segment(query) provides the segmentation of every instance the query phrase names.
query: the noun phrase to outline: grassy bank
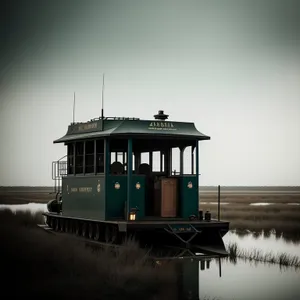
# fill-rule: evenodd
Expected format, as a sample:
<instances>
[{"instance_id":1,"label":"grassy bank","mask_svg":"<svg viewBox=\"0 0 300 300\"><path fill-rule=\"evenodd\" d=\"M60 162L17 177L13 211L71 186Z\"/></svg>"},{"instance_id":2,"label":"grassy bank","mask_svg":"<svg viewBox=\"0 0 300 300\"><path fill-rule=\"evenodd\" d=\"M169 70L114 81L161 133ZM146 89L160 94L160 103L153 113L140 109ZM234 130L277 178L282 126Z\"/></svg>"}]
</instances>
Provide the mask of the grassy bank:
<instances>
[{"instance_id":1,"label":"grassy bank","mask_svg":"<svg viewBox=\"0 0 300 300\"><path fill-rule=\"evenodd\" d=\"M280 204L295 203L295 202L300 203L300 194L277 194L279 195L273 194L268 194L262 191L261 193L253 194L244 194L244 195L225 193L222 194L222 189L221 191L221 202L227 203L242 204L246 204L262 202L273 203ZM200 195L200 202L214 202L218 201L218 196L217 192L215 193L206 194L204 191Z\"/></svg>"},{"instance_id":2,"label":"grassy bank","mask_svg":"<svg viewBox=\"0 0 300 300\"><path fill-rule=\"evenodd\" d=\"M3 259L1 264L2 286L2 292L12 297L24 296L50 298L50 297L61 298L112 299L124 298L139 299L163 299L163 293L175 287L176 278L173 263L166 264L161 268L148 259L146 251L138 247L136 243L129 241L125 248L120 248L114 252L109 248L97 249L88 247L82 242L52 235L35 226L43 221L41 214L31 215L30 213L20 212L15 215L9 211L0 211L0 235L1 241L0 254ZM10 286L13 282L18 287L12 290Z\"/></svg>"},{"instance_id":3,"label":"grassy bank","mask_svg":"<svg viewBox=\"0 0 300 300\"><path fill-rule=\"evenodd\" d=\"M266 253L262 252L261 250L255 249L248 250L239 248L238 244L236 243L229 243L226 247L229 253L229 259L234 261L237 258L241 258L267 263L278 264L281 266L290 266L294 267L299 270L300 266L300 257L296 256L289 255L285 253L278 253L276 254L271 251Z\"/></svg>"},{"instance_id":4,"label":"grassy bank","mask_svg":"<svg viewBox=\"0 0 300 300\"><path fill-rule=\"evenodd\" d=\"M230 222L230 228L233 229L243 230L248 229L258 231L264 230L266 231L275 229L278 233L283 233L289 238L294 238L300 240L300 205L289 205L286 203L300 203L300 195L247 195L243 196L239 195L221 195L221 203L230 203L226 205L221 205L221 220L225 220ZM17 190L0 189L0 204L25 204L30 202L41 203L46 203L56 196L46 191L34 192L36 190L28 188L27 193L23 189ZM200 209L204 211L209 210L212 214L212 218L217 218L217 204L203 204L206 202L217 202L217 194L209 195L205 193L201 195ZM258 202L277 203L273 205L263 206L251 206L248 204Z\"/></svg>"},{"instance_id":5,"label":"grassy bank","mask_svg":"<svg viewBox=\"0 0 300 300\"><path fill-rule=\"evenodd\" d=\"M300 247L300 235L299 231L284 232L276 231L273 229L266 229L258 228L256 229L251 229L253 230L245 229L233 229L232 231L240 237L242 238L251 234L251 236L255 239L257 239L261 237L265 238L269 238L272 234L276 239L281 239L285 241L288 245L290 243L295 244L299 244Z\"/></svg>"},{"instance_id":6,"label":"grassy bank","mask_svg":"<svg viewBox=\"0 0 300 300\"><path fill-rule=\"evenodd\" d=\"M221 213L220 211L221 220L225 220L230 221L230 225L231 229L239 229L262 230L270 230L274 229L279 232L283 232L300 236L300 206L296 205L278 204L263 206L251 206L247 203L240 203L230 202L230 204L225 205L221 205ZM203 211L209 210L212 214L212 218L217 218L218 213L217 211L218 207L214 204L202 204L200 206ZM266 202L264 199L258 202Z\"/></svg>"},{"instance_id":7,"label":"grassy bank","mask_svg":"<svg viewBox=\"0 0 300 300\"><path fill-rule=\"evenodd\" d=\"M50 200L55 198L55 194L51 194L48 192L21 192L0 190L0 204L26 204L31 202L38 203L44 203L46 204Z\"/></svg>"}]
</instances>

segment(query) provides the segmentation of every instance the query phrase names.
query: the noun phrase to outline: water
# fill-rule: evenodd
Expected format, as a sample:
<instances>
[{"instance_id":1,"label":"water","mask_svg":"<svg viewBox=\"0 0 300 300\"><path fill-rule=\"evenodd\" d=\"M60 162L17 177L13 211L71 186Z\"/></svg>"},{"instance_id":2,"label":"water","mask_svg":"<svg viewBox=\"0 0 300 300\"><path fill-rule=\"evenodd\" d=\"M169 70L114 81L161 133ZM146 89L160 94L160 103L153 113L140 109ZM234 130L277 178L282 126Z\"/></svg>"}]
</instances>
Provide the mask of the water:
<instances>
[{"instance_id":1,"label":"water","mask_svg":"<svg viewBox=\"0 0 300 300\"><path fill-rule=\"evenodd\" d=\"M223 240L225 244L233 243L236 242L241 249L246 249L251 251L251 249L256 249L261 251L264 253L271 252L275 254L280 253L285 253L292 256L296 256L300 257L300 242L296 240L289 243L281 236L278 237L275 232L270 233L266 236L263 231L255 233L250 232L247 234L240 235L235 231L230 231L224 236Z\"/></svg>"},{"instance_id":2,"label":"water","mask_svg":"<svg viewBox=\"0 0 300 300\"><path fill-rule=\"evenodd\" d=\"M34 214L39 211L47 212L47 204L33 203L29 203L27 204L18 204L14 205L0 204L0 210L10 209L13 213L16 213L18 211L29 211L33 214Z\"/></svg>"},{"instance_id":3,"label":"water","mask_svg":"<svg viewBox=\"0 0 300 300\"><path fill-rule=\"evenodd\" d=\"M256 202L258 203L250 203L251 206L264 206L273 205L276 203L268 203L270 202L266 203L260 202L262 203Z\"/></svg>"},{"instance_id":4,"label":"water","mask_svg":"<svg viewBox=\"0 0 300 300\"><path fill-rule=\"evenodd\" d=\"M171 298L177 299L182 295L189 295L191 299L208 299L231 300L235 299L248 300L265 300L269 299L276 300L296 300L300 299L300 270L293 267L282 267L276 264L263 263L240 259L232 260L228 258L208 258L202 259L198 258L192 260L188 259L184 259L179 262L176 272L176 276L178 276L178 284L175 289L170 292ZM224 237L224 241L225 245L231 242L236 242L239 248L250 250L252 248L258 249L264 252L283 252L300 257L300 243L296 241L288 243L282 236L278 236L275 232L259 233L245 232L241 234L235 231L230 231ZM0 205L0 209L11 209L13 212L29 210L33 213L47 210L46 204L30 203L19 205ZM174 298L171 294L174 293Z\"/></svg>"},{"instance_id":5,"label":"water","mask_svg":"<svg viewBox=\"0 0 300 300\"><path fill-rule=\"evenodd\" d=\"M281 205L292 205L296 206L300 205L300 203L295 202L289 203L279 203L263 202L253 202L255 203L250 203L247 205L254 206L263 206L276 205L280 204ZM201 202L201 204L202 204L209 205L207 204L214 205L218 205L218 202ZM231 203L225 202L220 202L221 205L231 205Z\"/></svg>"},{"instance_id":6,"label":"water","mask_svg":"<svg viewBox=\"0 0 300 300\"><path fill-rule=\"evenodd\" d=\"M207 204L218 205L218 202L201 202L201 204ZM220 205L226 205L231 203L225 202L220 202Z\"/></svg>"},{"instance_id":7,"label":"water","mask_svg":"<svg viewBox=\"0 0 300 300\"><path fill-rule=\"evenodd\" d=\"M291 268L283 269L277 265L273 265L260 263L250 263L239 258L235 263L225 259L218 260L214 259L211 263L209 269L201 270L198 265L198 275L196 270L194 276L198 276L199 284L198 288L200 299L222 299L230 300L234 299L249 300L258 299L287 300L295 300L300 299L300 289L299 285L300 279L300 273Z\"/></svg>"}]
</instances>

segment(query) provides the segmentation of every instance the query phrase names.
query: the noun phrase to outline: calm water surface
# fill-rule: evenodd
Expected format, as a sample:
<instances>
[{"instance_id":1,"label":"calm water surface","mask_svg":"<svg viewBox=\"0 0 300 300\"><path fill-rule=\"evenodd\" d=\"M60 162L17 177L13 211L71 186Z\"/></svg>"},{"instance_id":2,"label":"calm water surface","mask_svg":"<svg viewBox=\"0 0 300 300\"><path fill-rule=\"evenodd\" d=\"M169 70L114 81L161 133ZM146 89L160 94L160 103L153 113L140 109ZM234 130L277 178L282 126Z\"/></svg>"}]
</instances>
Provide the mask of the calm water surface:
<instances>
[{"instance_id":1,"label":"calm water surface","mask_svg":"<svg viewBox=\"0 0 300 300\"><path fill-rule=\"evenodd\" d=\"M34 203L29 203L27 204L20 204L12 205L4 204L0 204L0 210L9 209L13 212L15 213L18 211L29 211L33 214L34 214L39 211L47 212L47 206L46 204Z\"/></svg>"},{"instance_id":2,"label":"calm water surface","mask_svg":"<svg viewBox=\"0 0 300 300\"><path fill-rule=\"evenodd\" d=\"M193 260L187 259L183 260L178 264L178 268L176 272L178 276L178 290L174 291L174 299L180 299L180 295L189 295L191 299L197 299L252 300L256 299L267 300L300 300L300 270L293 267L281 267L276 264L259 263L241 259L231 261L227 258L210 258L202 259L198 258ZM267 235L250 233L241 235L234 231L225 234L224 243L236 242L240 248L251 250L252 248L259 249L264 252L283 252L300 257L300 246L299 242L287 242L281 237L272 232ZM0 209L11 209L13 212L30 210L33 213L47 210L46 204L29 203L20 205L0 205Z\"/></svg>"},{"instance_id":3,"label":"calm water surface","mask_svg":"<svg viewBox=\"0 0 300 300\"><path fill-rule=\"evenodd\" d=\"M277 265L273 265L260 263L252 263L239 259L234 263L229 261L229 259L221 259L221 261L213 259L209 269L201 270L198 262L198 272L199 286L198 288L200 299L206 298L213 299L224 299L229 300L233 299L250 300L257 299L290 300L295 300L300 299L300 272L292 268L281 268Z\"/></svg>"},{"instance_id":4,"label":"calm water surface","mask_svg":"<svg viewBox=\"0 0 300 300\"><path fill-rule=\"evenodd\" d=\"M282 236L278 237L275 233L271 233L267 236L264 235L263 232L255 233L250 232L244 235L239 235L234 231L230 231L225 235L223 239L225 244L230 244L228 243L236 242L240 248L249 250L254 249L258 249L264 253L271 252L275 254L283 252L293 256L300 256L300 244L299 240L287 242Z\"/></svg>"}]
</instances>

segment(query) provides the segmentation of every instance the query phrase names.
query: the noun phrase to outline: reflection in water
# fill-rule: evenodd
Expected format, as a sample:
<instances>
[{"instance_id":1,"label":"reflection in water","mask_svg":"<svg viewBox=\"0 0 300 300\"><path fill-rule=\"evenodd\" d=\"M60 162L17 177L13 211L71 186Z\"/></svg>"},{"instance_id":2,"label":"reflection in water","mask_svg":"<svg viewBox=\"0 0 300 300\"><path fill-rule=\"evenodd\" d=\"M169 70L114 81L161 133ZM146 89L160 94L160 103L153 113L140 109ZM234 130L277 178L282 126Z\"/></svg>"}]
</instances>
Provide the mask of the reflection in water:
<instances>
[{"instance_id":1,"label":"reflection in water","mask_svg":"<svg viewBox=\"0 0 300 300\"><path fill-rule=\"evenodd\" d=\"M278 265L269 265L256 262L252 263L238 258L234 263L226 258L212 260L211 268L205 270L205 272L199 272L199 293L200 299L204 299L206 297L210 299L236 299L249 300L256 299L291 300L300 299L300 288L298 283L300 282L300 272L296 272L293 268L280 269ZM222 265L222 276L219 276L219 265Z\"/></svg>"},{"instance_id":2,"label":"reflection in water","mask_svg":"<svg viewBox=\"0 0 300 300\"><path fill-rule=\"evenodd\" d=\"M222 258L217 256L203 255L190 257L175 260L175 271L177 275L177 288L168 291L168 298L173 299L212 299L227 300L238 299L245 300L262 299L285 300L293 300L300 299L300 272L288 267L282 268L277 265L273 265L239 259L232 259L229 257ZM162 268L164 259L162 257L160 261Z\"/></svg>"},{"instance_id":3,"label":"reflection in water","mask_svg":"<svg viewBox=\"0 0 300 300\"><path fill-rule=\"evenodd\" d=\"M276 203L263 202L259 202L261 203L257 202L255 203L250 203L251 206L264 206L273 205Z\"/></svg>"},{"instance_id":4,"label":"reflection in water","mask_svg":"<svg viewBox=\"0 0 300 300\"><path fill-rule=\"evenodd\" d=\"M269 238L271 235L271 230L265 230L261 233L263 233L263 237L265 238Z\"/></svg>"},{"instance_id":5,"label":"reflection in water","mask_svg":"<svg viewBox=\"0 0 300 300\"><path fill-rule=\"evenodd\" d=\"M300 203L296 202L290 203L280 203L262 202L252 202L254 203L249 203L250 206L261 206L278 205L288 205L299 206L300 204ZM201 202L201 204L207 205L212 204L212 205L216 205L219 203L217 202ZM225 204L226 205L232 205L236 204L235 202L229 203L231 202L220 202L221 205ZM242 203L241 203L239 204L244 204Z\"/></svg>"},{"instance_id":6,"label":"reflection in water","mask_svg":"<svg viewBox=\"0 0 300 300\"><path fill-rule=\"evenodd\" d=\"M201 204L209 204L216 205L219 203L217 202L201 202ZM221 205L227 205L231 203L225 202L220 202Z\"/></svg>"},{"instance_id":7,"label":"reflection in water","mask_svg":"<svg viewBox=\"0 0 300 300\"><path fill-rule=\"evenodd\" d=\"M266 253L272 251L274 254L279 253L285 253L289 255L296 256L300 257L299 241L292 242L288 243L284 239L282 234L278 235L275 231L270 231L265 233L265 231L251 232L248 231L247 233L239 231L229 231L223 238L225 244L234 243L238 244L239 248L243 249L247 249L251 251L251 249L256 249Z\"/></svg>"},{"instance_id":8,"label":"reflection in water","mask_svg":"<svg viewBox=\"0 0 300 300\"><path fill-rule=\"evenodd\" d=\"M253 237L253 238L257 240L261 235L262 237L262 231L255 231L255 233L254 231L252 235Z\"/></svg>"},{"instance_id":9,"label":"reflection in water","mask_svg":"<svg viewBox=\"0 0 300 300\"><path fill-rule=\"evenodd\" d=\"M277 231L273 229L264 229L253 231L251 231L247 229L238 229L234 230L230 231L235 234L239 237L242 238L246 236L253 235L254 238L263 235L265 239L270 238L270 237L277 240L282 240L286 243L288 244L292 243L297 245L300 244L300 232L295 231L289 232L283 232Z\"/></svg>"},{"instance_id":10,"label":"reflection in water","mask_svg":"<svg viewBox=\"0 0 300 300\"><path fill-rule=\"evenodd\" d=\"M167 297L170 299L187 299L194 300L202 299L199 292L200 280L200 273L204 272L211 268L211 264L212 260L217 258L219 262L219 268L218 266L219 273L218 277L221 277L221 260L216 256L202 254L198 255L189 251L184 251L183 256L174 260L174 257L170 258L168 251L168 258L161 257L159 260L159 265L163 267L164 263L167 263L171 258L173 261L174 272L176 275L176 288L173 287L172 289L167 291Z\"/></svg>"}]
</instances>

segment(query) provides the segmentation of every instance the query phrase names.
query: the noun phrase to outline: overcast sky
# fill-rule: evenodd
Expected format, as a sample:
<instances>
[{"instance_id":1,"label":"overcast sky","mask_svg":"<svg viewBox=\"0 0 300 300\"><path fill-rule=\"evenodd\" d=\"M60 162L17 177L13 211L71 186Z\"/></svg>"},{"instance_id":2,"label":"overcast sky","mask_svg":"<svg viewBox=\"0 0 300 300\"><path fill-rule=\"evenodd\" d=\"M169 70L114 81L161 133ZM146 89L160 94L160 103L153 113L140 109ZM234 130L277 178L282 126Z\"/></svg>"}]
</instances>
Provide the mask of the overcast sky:
<instances>
[{"instance_id":1,"label":"overcast sky","mask_svg":"<svg viewBox=\"0 0 300 300\"><path fill-rule=\"evenodd\" d=\"M200 143L200 185L300 185L300 16L299 1L277 0L163 1L122 0L118 1L57 1L29 0L25 1L9 1L1 7L2 14L0 28L0 185L52 185L51 174L51 162L65 155L65 146L52 142L65 134L72 119L73 92L76 92L76 121L85 121L100 115L101 103L102 73L105 73L104 113L108 116L129 116L150 119L160 108L170 115L170 120L194 121L199 131L211 136L211 140Z\"/></svg>"}]
</instances>

